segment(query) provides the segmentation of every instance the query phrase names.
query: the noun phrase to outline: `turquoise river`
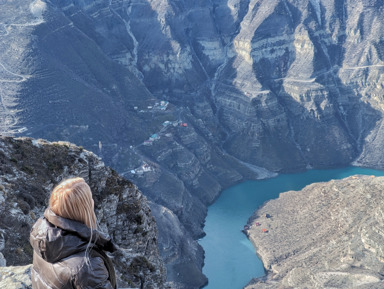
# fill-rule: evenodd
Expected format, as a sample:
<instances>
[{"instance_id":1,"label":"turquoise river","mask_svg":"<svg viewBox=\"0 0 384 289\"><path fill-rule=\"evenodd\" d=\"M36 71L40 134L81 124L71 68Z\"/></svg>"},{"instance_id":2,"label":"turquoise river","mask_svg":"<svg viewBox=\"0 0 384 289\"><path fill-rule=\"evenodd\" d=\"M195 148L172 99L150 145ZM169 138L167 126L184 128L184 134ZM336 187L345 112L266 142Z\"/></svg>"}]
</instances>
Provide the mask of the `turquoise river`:
<instances>
[{"instance_id":1,"label":"turquoise river","mask_svg":"<svg viewBox=\"0 0 384 289\"><path fill-rule=\"evenodd\" d=\"M255 248L241 231L249 218L257 208L267 201L278 197L280 193L290 190L300 190L311 183L328 181L332 179L341 179L352 175L359 174L380 176L384 176L384 171L373 170L355 167L348 167L341 169L317 170L310 170L303 173L291 174L282 174L274 178L262 180L244 182L225 190L214 204L209 207L205 227L206 236L199 241L205 251L205 264L203 268L203 273L209 278L209 284L203 289L241 289L253 278L265 275L263 264L257 256Z\"/></svg>"}]
</instances>

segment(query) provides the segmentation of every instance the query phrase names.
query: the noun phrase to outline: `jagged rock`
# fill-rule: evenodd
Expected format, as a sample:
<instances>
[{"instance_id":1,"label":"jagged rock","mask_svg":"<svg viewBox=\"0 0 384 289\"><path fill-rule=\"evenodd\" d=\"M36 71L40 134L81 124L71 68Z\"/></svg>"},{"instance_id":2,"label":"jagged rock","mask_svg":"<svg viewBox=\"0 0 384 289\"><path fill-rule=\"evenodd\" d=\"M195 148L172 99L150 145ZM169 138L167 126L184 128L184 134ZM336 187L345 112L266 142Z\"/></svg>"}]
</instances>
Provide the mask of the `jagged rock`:
<instances>
[{"instance_id":1,"label":"jagged rock","mask_svg":"<svg viewBox=\"0 0 384 289\"><path fill-rule=\"evenodd\" d=\"M325 183L317 183L310 185L299 191L291 191L280 194L279 198L268 202L254 214L247 225L251 228L246 232L255 246L267 272L266 278L253 280L245 289L266 288L364 288L382 288L384 284L383 272L384 268L384 232L383 227L384 205L383 195L384 177L362 176L358 175L341 180L335 180ZM261 229L268 229L264 234ZM271 215L267 219L266 214Z\"/></svg>"},{"instance_id":2,"label":"jagged rock","mask_svg":"<svg viewBox=\"0 0 384 289\"><path fill-rule=\"evenodd\" d=\"M32 249L29 243L29 234L31 226L43 213L47 205L51 190L60 180L70 177L79 176L84 178L90 186L93 193L96 214L99 221L101 230L109 234L121 249L114 255L114 262L117 273L119 287L158 288L165 288L166 274L164 266L158 250L158 239L156 223L152 215L146 199L135 185L119 176L116 172L109 168L94 154L72 144L64 142L55 143L27 138L20 138L0 137L0 230L2 240L0 250L5 258L7 266L23 265L32 263ZM21 276L29 270L28 266L18 268L3 267L0 272L13 272ZM9 273L9 281L1 282L11 282L13 274ZM21 283L29 284L19 279Z\"/></svg>"},{"instance_id":3,"label":"jagged rock","mask_svg":"<svg viewBox=\"0 0 384 289\"><path fill-rule=\"evenodd\" d=\"M0 288L15 289L32 289L31 274L30 275L31 267L33 265L27 265L25 266L17 266L1 267L0 265Z\"/></svg>"}]
</instances>

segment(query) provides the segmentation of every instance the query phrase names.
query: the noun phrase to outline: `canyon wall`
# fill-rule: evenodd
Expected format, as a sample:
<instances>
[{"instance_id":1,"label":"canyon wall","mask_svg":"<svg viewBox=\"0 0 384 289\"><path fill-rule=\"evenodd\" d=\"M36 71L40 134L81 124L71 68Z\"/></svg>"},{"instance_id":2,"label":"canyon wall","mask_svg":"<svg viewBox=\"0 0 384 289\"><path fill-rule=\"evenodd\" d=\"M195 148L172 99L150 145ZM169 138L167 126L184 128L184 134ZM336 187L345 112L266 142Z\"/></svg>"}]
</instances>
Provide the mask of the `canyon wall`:
<instances>
[{"instance_id":1,"label":"canyon wall","mask_svg":"<svg viewBox=\"0 0 384 289\"><path fill-rule=\"evenodd\" d=\"M323 0L222 0L200 1L166 0L140 1L135 0L27 1L0 1L0 134L70 141L98 154L108 164L139 187L150 201L159 229L160 252L166 262L169 280L182 287L196 288L205 284L206 278L201 273L203 253L196 240L204 235L203 226L208 205L216 199L222 189L240 181L271 176L273 172L282 172L356 164L383 169L383 120L382 77L383 67L383 5L381 1ZM193 281L188 282L184 267L196 273Z\"/></svg>"}]
</instances>

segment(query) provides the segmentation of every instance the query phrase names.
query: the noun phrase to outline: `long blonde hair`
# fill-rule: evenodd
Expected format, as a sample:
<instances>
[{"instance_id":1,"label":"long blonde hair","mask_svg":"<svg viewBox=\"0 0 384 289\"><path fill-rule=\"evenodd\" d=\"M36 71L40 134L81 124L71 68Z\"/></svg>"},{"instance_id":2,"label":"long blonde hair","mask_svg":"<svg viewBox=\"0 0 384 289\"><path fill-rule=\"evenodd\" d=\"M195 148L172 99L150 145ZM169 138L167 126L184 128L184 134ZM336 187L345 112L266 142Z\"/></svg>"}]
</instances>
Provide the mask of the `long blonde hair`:
<instances>
[{"instance_id":1,"label":"long blonde hair","mask_svg":"<svg viewBox=\"0 0 384 289\"><path fill-rule=\"evenodd\" d=\"M65 180L58 184L53 190L50 197L49 204L50 208L55 214L65 218L75 220L86 224L89 228L94 229L98 228L94 209L94 203L92 197L92 193L90 188L83 178L77 177Z\"/></svg>"}]
</instances>

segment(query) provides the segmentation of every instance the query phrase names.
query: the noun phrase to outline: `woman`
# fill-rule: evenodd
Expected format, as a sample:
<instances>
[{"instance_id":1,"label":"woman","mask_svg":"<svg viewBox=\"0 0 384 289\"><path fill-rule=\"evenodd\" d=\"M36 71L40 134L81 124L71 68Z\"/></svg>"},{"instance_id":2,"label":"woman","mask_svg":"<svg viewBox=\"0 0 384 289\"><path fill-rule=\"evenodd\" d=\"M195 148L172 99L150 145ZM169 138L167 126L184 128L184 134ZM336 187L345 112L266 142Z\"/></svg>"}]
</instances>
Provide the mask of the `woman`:
<instances>
[{"instance_id":1,"label":"woman","mask_svg":"<svg viewBox=\"0 0 384 289\"><path fill-rule=\"evenodd\" d=\"M102 233L96 230L97 224L91 190L87 183L81 178L71 178L60 183L52 192L49 202L49 208L45 211L44 216L37 221L33 227L30 236L30 242L34 250L33 257L33 266L31 274L32 280L32 288L36 289L49 288L105 288L112 289L116 288L116 280L113 265L104 251L114 252L115 248L111 240L106 238Z\"/></svg>"}]
</instances>

